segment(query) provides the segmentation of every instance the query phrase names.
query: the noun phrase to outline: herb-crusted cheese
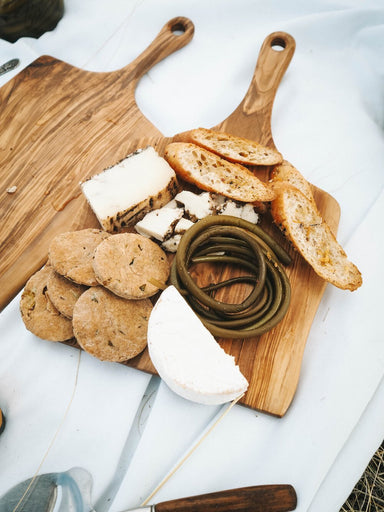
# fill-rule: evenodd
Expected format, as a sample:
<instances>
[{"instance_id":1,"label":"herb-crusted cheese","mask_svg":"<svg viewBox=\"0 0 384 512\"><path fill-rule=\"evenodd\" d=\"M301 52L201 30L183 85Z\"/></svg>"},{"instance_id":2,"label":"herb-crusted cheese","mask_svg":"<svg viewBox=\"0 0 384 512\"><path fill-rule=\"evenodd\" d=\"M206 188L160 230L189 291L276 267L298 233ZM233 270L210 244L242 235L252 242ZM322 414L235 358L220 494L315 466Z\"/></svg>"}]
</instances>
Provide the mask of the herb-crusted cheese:
<instances>
[{"instance_id":1,"label":"herb-crusted cheese","mask_svg":"<svg viewBox=\"0 0 384 512\"><path fill-rule=\"evenodd\" d=\"M136 231L143 236L152 237L161 242L165 240L172 235L175 226L181 218L184 212L183 208L169 208L165 206L165 207L154 210L147 213L144 218L135 225Z\"/></svg>"},{"instance_id":2,"label":"herb-crusted cheese","mask_svg":"<svg viewBox=\"0 0 384 512\"><path fill-rule=\"evenodd\" d=\"M117 232L126 227L133 224L139 220L149 211L163 206L171 200L177 192L178 185L175 173L166 160L159 156L153 147L149 146L133 153L115 165L94 176L81 184L81 189L103 228L109 232Z\"/></svg>"},{"instance_id":3,"label":"herb-crusted cheese","mask_svg":"<svg viewBox=\"0 0 384 512\"><path fill-rule=\"evenodd\" d=\"M185 398L202 404L219 404L234 400L244 393L248 386L248 382L242 374L233 357L227 354L216 341L174 286L169 286L162 293L152 311L149 319L147 337L149 354L154 365L160 376L173 391Z\"/></svg>"},{"instance_id":4,"label":"herb-crusted cheese","mask_svg":"<svg viewBox=\"0 0 384 512\"><path fill-rule=\"evenodd\" d=\"M205 192L198 194L185 190L183 190L175 196L175 201L183 205L186 214L191 221L196 221L201 219L213 213L213 203L209 192Z\"/></svg>"}]
</instances>

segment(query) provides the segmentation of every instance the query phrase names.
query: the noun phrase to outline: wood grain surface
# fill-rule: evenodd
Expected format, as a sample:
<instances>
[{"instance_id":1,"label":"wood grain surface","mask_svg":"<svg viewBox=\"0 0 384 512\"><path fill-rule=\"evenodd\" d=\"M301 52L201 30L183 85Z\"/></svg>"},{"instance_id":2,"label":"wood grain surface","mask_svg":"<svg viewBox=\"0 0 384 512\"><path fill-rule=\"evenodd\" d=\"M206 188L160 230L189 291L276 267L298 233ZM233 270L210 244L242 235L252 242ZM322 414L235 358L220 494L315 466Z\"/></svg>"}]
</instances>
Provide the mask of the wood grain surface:
<instances>
[{"instance_id":1,"label":"wood grain surface","mask_svg":"<svg viewBox=\"0 0 384 512\"><path fill-rule=\"evenodd\" d=\"M190 41L194 31L193 22L181 17L169 21L147 49L128 66L112 73L99 73L84 71L47 56L38 59L0 89L0 123L3 128L0 134L0 310L6 305L24 285L29 276L45 263L50 240L60 232L87 227L100 227L80 191L79 182L115 163L139 147L154 145L161 155L168 141L140 112L135 101L135 89L140 78L155 64ZM266 213L263 217L262 226L288 248L295 262L287 270L292 286L292 300L286 317L276 328L261 337L245 340L219 340L226 351L234 355L250 386L241 403L249 407L282 417L291 403L297 387L303 354L308 334L326 285L312 270L301 257L292 250ZM294 53L295 41L288 33L276 32L266 38L261 48L252 80L243 100L234 112L213 128L249 138L271 147L275 147L271 131L271 114L276 91ZM340 215L338 204L329 194L314 187L318 208L336 233ZM146 351L126 364L150 373L156 372ZM244 288L230 292L229 300L237 302L244 294ZM264 168L257 172L262 179L268 179L269 168ZM220 279L225 271L216 271L215 278ZM6 191L15 186L17 191L12 194Z\"/></svg>"}]
</instances>

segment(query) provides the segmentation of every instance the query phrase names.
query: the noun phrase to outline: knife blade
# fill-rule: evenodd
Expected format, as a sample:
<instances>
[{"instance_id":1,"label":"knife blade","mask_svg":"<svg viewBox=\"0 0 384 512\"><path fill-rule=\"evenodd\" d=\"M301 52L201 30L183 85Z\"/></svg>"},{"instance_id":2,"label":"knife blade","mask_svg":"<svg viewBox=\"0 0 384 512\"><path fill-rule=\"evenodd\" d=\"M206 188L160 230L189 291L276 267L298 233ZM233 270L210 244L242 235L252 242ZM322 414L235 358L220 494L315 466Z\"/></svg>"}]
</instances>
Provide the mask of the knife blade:
<instances>
[{"instance_id":1,"label":"knife blade","mask_svg":"<svg viewBox=\"0 0 384 512\"><path fill-rule=\"evenodd\" d=\"M95 505L96 512L106 512L109 508L115 497L127 472L145 427L147 420L149 416L159 388L161 380L157 375L152 375L147 385L147 387L142 397L123 448L118 462L116 467L116 471L114 476L105 490L99 498Z\"/></svg>"},{"instance_id":2,"label":"knife blade","mask_svg":"<svg viewBox=\"0 0 384 512\"><path fill-rule=\"evenodd\" d=\"M289 484L277 484L275 485L263 485L246 487L216 492L162 502L154 505L136 508L123 511L121 512L234 512L288 512L294 510L297 505L297 497L296 492L293 486Z\"/></svg>"},{"instance_id":3,"label":"knife blade","mask_svg":"<svg viewBox=\"0 0 384 512\"><path fill-rule=\"evenodd\" d=\"M18 58L15 58L8 61L2 65L0 67L0 76L14 69L19 65L20 61Z\"/></svg>"}]
</instances>

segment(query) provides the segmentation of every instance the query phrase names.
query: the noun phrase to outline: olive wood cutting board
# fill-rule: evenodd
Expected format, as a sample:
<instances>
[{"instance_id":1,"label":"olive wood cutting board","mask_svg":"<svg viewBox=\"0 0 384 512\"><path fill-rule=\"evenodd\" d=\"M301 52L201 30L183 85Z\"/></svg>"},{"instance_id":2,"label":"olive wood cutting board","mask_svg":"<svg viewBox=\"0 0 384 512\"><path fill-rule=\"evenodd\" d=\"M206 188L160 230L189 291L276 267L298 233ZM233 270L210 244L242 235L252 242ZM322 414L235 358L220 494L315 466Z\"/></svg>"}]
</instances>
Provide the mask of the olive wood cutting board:
<instances>
[{"instance_id":1,"label":"olive wood cutting board","mask_svg":"<svg viewBox=\"0 0 384 512\"><path fill-rule=\"evenodd\" d=\"M21 290L29 276L45 263L50 240L60 232L99 225L80 190L78 182L114 164L139 147L154 145L161 155L170 138L166 138L141 113L135 101L135 89L140 78L154 65L189 42L193 36L194 26L189 19L178 17L169 21L145 51L126 67L112 72L92 72L79 69L49 56L41 56L0 89L0 218L0 310ZM285 414L294 396L298 383L303 353L310 328L326 285L288 245L266 214L263 218L263 226L288 249L293 257L293 263L287 270L292 286L292 300L287 314L281 323L271 331L258 338L245 340L219 340L225 350L233 355L249 382L249 389L240 402L246 406L281 417ZM285 32L275 32L266 38L261 48L252 80L246 95L236 110L224 121L216 125L215 129L249 138L274 148L271 130L271 112L276 91L294 53L296 41ZM328 193L313 187L320 211L333 230L337 230L340 214L338 203ZM127 364L150 373L155 372L146 350ZM244 294L244 289L226 291L228 301L235 301ZM268 169L261 169L260 174L267 180ZM6 192L13 187L14 193Z\"/></svg>"}]
</instances>

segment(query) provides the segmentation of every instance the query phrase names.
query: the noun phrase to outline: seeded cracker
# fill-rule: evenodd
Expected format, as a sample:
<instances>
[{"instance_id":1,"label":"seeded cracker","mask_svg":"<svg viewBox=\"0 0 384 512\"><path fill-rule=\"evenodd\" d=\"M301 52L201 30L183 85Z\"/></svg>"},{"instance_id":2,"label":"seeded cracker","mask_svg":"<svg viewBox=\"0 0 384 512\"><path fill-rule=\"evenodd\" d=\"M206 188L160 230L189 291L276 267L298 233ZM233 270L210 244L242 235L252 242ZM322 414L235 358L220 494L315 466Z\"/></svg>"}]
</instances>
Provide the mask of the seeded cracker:
<instances>
[{"instance_id":1,"label":"seeded cracker","mask_svg":"<svg viewBox=\"0 0 384 512\"><path fill-rule=\"evenodd\" d=\"M55 308L47 294L47 281L51 271L50 267L46 266L31 277L26 284L21 296L20 305L21 316L25 325L28 330L37 336L45 340L54 341L64 341L73 338L72 321L60 314L58 310Z\"/></svg>"},{"instance_id":2,"label":"seeded cracker","mask_svg":"<svg viewBox=\"0 0 384 512\"><path fill-rule=\"evenodd\" d=\"M100 360L121 362L131 359L143 351L147 343L147 330L148 320L153 306L149 299L139 300L127 300L116 296L101 286L90 288L81 295L74 308L73 317L73 327L75 336L81 348Z\"/></svg>"},{"instance_id":3,"label":"seeded cracker","mask_svg":"<svg viewBox=\"0 0 384 512\"><path fill-rule=\"evenodd\" d=\"M95 251L93 265L96 277L99 283L117 295L127 299L140 299L150 297L156 293L159 289L154 282L165 284L168 278L170 269L166 254L156 243L141 235L132 233L122 233L110 237L102 242Z\"/></svg>"},{"instance_id":4,"label":"seeded cracker","mask_svg":"<svg viewBox=\"0 0 384 512\"><path fill-rule=\"evenodd\" d=\"M96 286L98 283L95 277L92 265L93 254L97 246L105 239L111 235L100 229L86 229L59 234L51 242L48 253L50 263L57 272L67 278L79 284L90 286Z\"/></svg>"},{"instance_id":5,"label":"seeded cracker","mask_svg":"<svg viewBox=\"0 0 384 512\"><path fill-rule=\"evenodd\" d=\"M51 272L48 278L47 285L47 293L53 304L61 314L70 319L72 318L74 305L82 293L87 290L87 286L78 284L73 282L57 273L52 267Z\"/></svg>"}]
</instances>

